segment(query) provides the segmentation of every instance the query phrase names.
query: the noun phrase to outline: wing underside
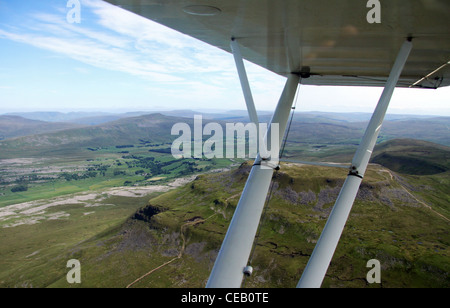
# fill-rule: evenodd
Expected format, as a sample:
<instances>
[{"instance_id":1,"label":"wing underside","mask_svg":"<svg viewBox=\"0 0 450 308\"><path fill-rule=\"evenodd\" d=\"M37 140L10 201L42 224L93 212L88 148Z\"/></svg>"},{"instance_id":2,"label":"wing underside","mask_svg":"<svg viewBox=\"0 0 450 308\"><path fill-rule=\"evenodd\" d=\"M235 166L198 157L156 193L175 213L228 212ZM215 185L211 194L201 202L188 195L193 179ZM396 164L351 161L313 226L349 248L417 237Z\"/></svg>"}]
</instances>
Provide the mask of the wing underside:
<instances>
[{"instance_id":1,"label":"wing underside","mask_svg":"<svg viewBox=\"0 0 450 308\"><path fill-rule=\"evenodd\" d=\"M106 0L109 2L178 31L229 52L231 38L236 38L241 46L243 58L277 74L285 76L293 72L302 73L302 84L320 85L367 86L384 86L395 58L400 47L407 37L413 37L414 48L399 80L398 87L437 88L450 85L450 2L446 0L380 0L380 23L368 23L367 16L372 8L367 6L368 2L364 0L342 0L338 1L316 0L207 0Z\"/></svg>"}]
</instances>

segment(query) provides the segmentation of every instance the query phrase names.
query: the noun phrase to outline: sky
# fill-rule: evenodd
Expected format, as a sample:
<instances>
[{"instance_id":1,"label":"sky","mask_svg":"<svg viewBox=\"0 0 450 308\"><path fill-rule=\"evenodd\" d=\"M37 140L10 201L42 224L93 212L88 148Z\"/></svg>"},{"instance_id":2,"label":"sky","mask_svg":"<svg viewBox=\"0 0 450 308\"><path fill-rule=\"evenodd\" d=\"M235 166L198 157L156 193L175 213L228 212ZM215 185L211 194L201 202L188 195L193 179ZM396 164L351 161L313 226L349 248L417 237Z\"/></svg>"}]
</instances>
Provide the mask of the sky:
<instances>
[{"instance_id":1,"label":"sky","mask_svg":"<svg viewBox=\"0 0 450 308\"><path fill-rule=\"evenodd\" d=\"M188 109L195 110L245 110L245 104L233 58L231 54L100 0L0 0L0 113L35 111L92 111L115 112ZM305 111L361 112L372 112L382 92L382 88L350 87L322 87L301 85L296 110ZM396 89L388 113L405 114L450 115L450 87L434 90ZM246 68L257 110L274 111L286 79L251 63L245 62ZM74 22L72 2L80 2L80 23Z\"/></svg>"}]
</instances>

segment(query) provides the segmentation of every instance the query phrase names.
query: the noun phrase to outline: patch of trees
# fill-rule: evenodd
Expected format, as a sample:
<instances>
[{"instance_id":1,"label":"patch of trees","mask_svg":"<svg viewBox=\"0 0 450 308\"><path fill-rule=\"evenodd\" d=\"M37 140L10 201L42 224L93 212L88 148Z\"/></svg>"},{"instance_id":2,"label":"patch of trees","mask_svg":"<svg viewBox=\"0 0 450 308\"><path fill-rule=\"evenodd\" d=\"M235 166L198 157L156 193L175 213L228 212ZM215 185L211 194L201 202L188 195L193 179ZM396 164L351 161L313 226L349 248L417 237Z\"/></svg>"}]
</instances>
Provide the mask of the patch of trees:
<instances>
[{"instance_id":1,"label":"patch of trees","mask_svg":"<svg viewBox=\"0 0 450 308\"><path fill-rule=\"evenodd\" d=\"M150 149L149 152L153 152L165 154L171 154L171 148L161 148L159 149Z\"/></svg>"},{"instance_id":2,"label":"patch of trees","mask_svg":"<svg viewBox=\"0 0 450 308\"><path fill-rule=\"evenodd\" d=\"M79 180L83 179L92 178L97 176L97 172L93 171L88 171L86 172L81 174L75 173L68 173L66 172L62 173L60 177L65 179L67 181L75 180Z\"/></svg>"},{"instance_id":3,"label":"patch of trees","mask_svg":"<svg viewBox=\"0 0 450 308\"><path fill-rule=\"evenodd\" d=\"M131 218L131 219L144 221L145 222L150 222L152 217L158 214L167 210L168 209L157 207L152 205L148 205L147 207L141 208L137 211L135 213Z\"/></svg>"},{"instance_id":4,"label":"patch of trees","mask_svg":"<svg viewBox=\"0 0 450 308\"><path fill-rule=\"evenodd\" d=\"M122 148L131 148L135 146L133 145L116 145L115 147L119 149Z\"/></svg>"},{"instance_id":5,"label":"patch of trees","mask_svg":"<svg viewBox=\"0 0 450 308\"><path fill-rule=\"evenodd\" d=\"M166 164L161 162L155 161L155 157L141 157L133 155L129 155L127 156L123 156L123 158L128 159L133 159L125 162L127 164L128 168L139 168L143 169L148 170L154 175L160 174L163 173L162 167Z\"/></svg>"},{"instance_id":6,"label":"patch of trees","mask_svg":"<svg viewBox=\"0 0 450 308\"><path fill-rule=\"evenodd\" d=\"M11 187L11 192L23 192L28 190L28 186L26 185L18 185L16 186L12 188Z\"/></svg>"},{"instance_id":7,"label":"patch of trees","mask_svg":"<svg viewBox=\"0 0 450 308\"><path fill-rule=\"evenodd\" d=\"M124 155L121 160L116 161L117 166L122 166L126 165L128 169L137 169L130 173L122 167L111 170L111 165L95 164L88 166L85 172L63 172L58 177L67 181L73 181L94 178L99 175L106 176L107 172L115 177L124 176L139 175L143 176L146 179L163 174L175 174L179 176L188 175L198 171L207 170L212 167L207 166L202 169L198 168L198 164L190 159L173 160L165 161L157 161L154 157L150 157L131 155ZM132 184L130 181L123 184L128 185Z\"/></svg>"},{"instance_id":8,"label":"patch of trees","mask_svg":"<svg viewBox=\"0 0 450 308\"><path fill-rule=\"evenodd\" d=\"M178 175L187 175L197 171L202 171L197 168L197 163L187 159L177 160L172 160L164 162L155 160L155 157L144 157L133 155L128 155L121 158L128 159L125 163L127 164L128 168L140 168L140 170L136 171L135 174L142 174L146 172L154 176L161 174L168 174L175 169L179 169L177 171Z\"/></svg>"},{"instance_id":9,"label":"patch of trees","mask_svg":"<svg viewBox=\"0 0 450 308\"><path fill-rule=\"evenodd\" d=\"M89 166L87 169L88 172L93 172L98 171L101 175L105 176L106 174L106 172L110 166L106 165L91 165L93 166Z\"/></svg>"}]
</instances>

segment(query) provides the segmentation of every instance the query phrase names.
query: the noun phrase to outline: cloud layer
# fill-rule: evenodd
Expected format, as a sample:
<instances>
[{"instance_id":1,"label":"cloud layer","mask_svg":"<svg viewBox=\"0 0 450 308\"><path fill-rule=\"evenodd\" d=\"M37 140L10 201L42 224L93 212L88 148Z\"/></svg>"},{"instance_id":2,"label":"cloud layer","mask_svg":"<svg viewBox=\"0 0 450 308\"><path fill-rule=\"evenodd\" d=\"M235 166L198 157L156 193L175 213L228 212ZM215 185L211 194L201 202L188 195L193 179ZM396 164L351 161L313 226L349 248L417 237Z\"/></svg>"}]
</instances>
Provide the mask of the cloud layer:
<instances>
[{"instance_id":1,"label":"cloud layer","mask_svg":"<svg viewBox=\"0 0 450 308\"><path fill-rule=\"evenodd\" d=\"M126 81L135 84L145 84L144 95L150 93L154 101L171 103L170 107L193 108L199 107L222 109L244 109L245 105L232 55L144 18L100 0L81 0L81 23L69 23L66 18L71 8L66 7L66 1L57 0L35 1L27 1L19 0L11 2L0 0L0 40L8 40L38 48L68 59L72 59L96 68L102 72L119 72L131 77ZM377 90L328 87L303 87L300 91L300 110L349 111L371 111L379 96ZM285 79L246 61L246 66L257 109L273 110L284 85ZM437 95L433 92L406 94L402 91L394 96L391 109L399 112L423 108L423 103L419 98L422 93L424 98L435 94L432 100L439 109L449 113L447 101L441 97L449 96L449 88L436 91L441 95ZM1 83L0 90L9 91L14 87L6 83ZM76 68L72 71L85 72L88 79L87 67ZM432 106L427 104L426 110L431 110ZM370 103L366 100L370 95ZM436 108L433 113L440 112Z\"/></svg>"},{"instance_id":2,"label":"cloud layer","mask_svg":"<svg viewBox=\"0 0 450 308\"><path fill-rule=\"evenodd\" d=\"M225 97L242 102L242 96L233 59L230 54L137 15L102 1L96 0L81 0L81 23L69 23L66 17L71 8L59 5L41 5L46 9L29 12L20 24L0 26L0 38L6 39L44 49L104 70L111 70L126 73L149 81L149 89L156 90L157 87L167 87L173 91L165 89L164 95L180 99L188 93L193 101L196 92L199 99L203 96L212 99L217 99ZM248 72L254 89L261 102L270 100L270 105L274 104L279 94L283 79L277 76L273 76L255 65L247 63ZM273 88L267 88L268 83Z\"/></svg>"}]
</instances>

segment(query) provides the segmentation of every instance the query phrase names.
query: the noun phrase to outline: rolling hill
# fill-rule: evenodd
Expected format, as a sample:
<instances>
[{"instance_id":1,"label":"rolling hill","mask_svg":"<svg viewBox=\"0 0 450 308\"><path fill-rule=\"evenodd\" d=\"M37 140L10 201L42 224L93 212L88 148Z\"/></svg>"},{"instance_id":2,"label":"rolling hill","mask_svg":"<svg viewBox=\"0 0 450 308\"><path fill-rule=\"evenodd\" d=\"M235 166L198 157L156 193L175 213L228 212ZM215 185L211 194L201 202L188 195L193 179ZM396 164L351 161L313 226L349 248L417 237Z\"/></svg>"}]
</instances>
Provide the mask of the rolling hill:
<instances>
[{"instance_id":1,"label":"rolling hill","mask_svg":"<svg viewBox=\"0 0 450 308\"><path fill-rule=\"evenodd\" d=\"M115 216L114 223L105 224L103 231L82 241L72 240L74 244L63 247L46 257L51 259L51 272L45 271L41 253L27 257L29 267L37 263L39 270L29 269L35 275L26 274L27 266L22 266L7 277L3 276L3 285L12 286L27 283L39 287L67 287L63 265L65 260L77 258L84 267L82 284L73 287L127 287L202 288L205 284L232 216L250 168L249 162L231 171L202 175L186 185L151 199L147 205L128 215ZM438 186L430 185L425 189L412 183L408 177L396 175L384 167L371 166L367 173L336 252L324 281L323 287L380 287L384 288L411 287L449 287L449 249L448 218L439 215L435 210L438 202L448 210L448 192ZM254 269L253 275L245 280L244 287L294 288L310 256L346 175L345 170L314 166L282 164L280 171L275 174L272 196L263 217L251 263ZM368 271L366 264L369 259L378 259L382 265L381 284L368 284L365 279ZM28 228L39 228L64 230L70 226L73 232L77 231L74 219L69 218ZM429 208L428 193L437 190L440 196ZM102 216L112 216L113 207L101 209ZM5 228L5 239L9 238L14 230ZM92 214L87 221L92 224L96 216ZM52 247L59 245L55 237Z\"/></svg>"},{"instance_id":2,"label":"rolling hill","mask_svg":"<svg viewBox=\"0 0 450 308\"><path fill-rule=\"evenodd\" d=\"M383 140L405 138L423 140L428 141L447 146L450 146L450 117L416 118L412 117L407 119L401 119L390 121L385 121L380 133L383 137Z\"/></svg>"},{"instance_id":3,"label":"rolling hill","mask_svg":"<svg viewBox=\"0 0 450 308\"><path fill-rule=\"evenodd\" d=\"M27 119L36 120L47 122L70 122L75 119L82 117L91 116L98 116L101 114L103 115L104 113L94 113L74 112L70 112L66 113L53 111L39 111L35 112L15 112L7 113L4 115L13 116L19 116Z\"/></svg>"},{"instance_id":4,"label":"rolling hill","mask_svg":"<svg viewBox=\"0 0 450 308\"><path fill-rule=\"evenodd\" d=\"M49 179L46 187L59 197L45 213L35 212L43 217L38 223L2 226L2 249L0 253L0 287L68 287L66 261L74 258L80 260L83 270L83 283L71 287L125 287L142 277L133 287L204 287L250 170L250 161L229 171L202 174L184 186L147 197L111 196L97 187L100 176L86 179L82 187L100 190L88 192L97 196L90 205L85 194L78 196L83 202L65 201L66 184L77 187L82 184L75 179L61 183ZM432 125L425 118L417 128L408 125L415 122L397 118L391 129L402 127L399 132L382 135L373 155L373 160L367 172L340 242L324 282L323 287L449 287L450 258L448 225L450 214L449 175L449 147L435 143L408 139L390 140L394 135L415 134L420 137L448 140L447 118ZM260 233L252 257L253 275L245 280L245 287L295 287L308 260L347 174L345 169L284 163L274 176L272 196L262 220ZM0 141L0 158L46 157L49 161L41 170L46 170L53 156L70 156L87 150L95 159L98 147L113 147L116 155L108 161L110 173L119 172L109 178L124 184L120 171L127 171L137 178L141 167L124 165L146 161L144 157L130 156L119 161L121 145L136 145L137 150L148 152L147 144L168 144L176 137L169 134L174 123L183 122L192 125L192 119L152 114L125 118L93 126L79 127ZM298 152L300 156L315 155L324 160L338 156L335 145L352 150L362 134L366 122L347 121L343 118L327 119L328 115L322 114L293 122L288 153ZM368 284L365 278L368 271L366 264L369 259L378 259L382 265L381 284ZM19 213L26 219L31 208Z\"/></svg>"},{"instance_id":5,"label":"rolling hill","mask_svg":"<svg viewBox=\"0 0 450 308\"><path fill-rule=\"evenodd\" d=\"M118 145L138 144L142 142L150 142L159 143L169 142L178 136L171 136L171 129L174 124L178 122L191 122L193 121L185 118L170 117L159 114L151 114L137 117L130 117L117 120L94 126L85 126L72 129L67 129L49 133L31 135L0 141L1 151L0 158L6 158L21 157L25 152L28 157L42 156L51 154L56 156L63 155L74 154L85 151L89 148L94 148Z\"/></svg>"},{"instance_id":6,"label":"rolling hill","mask_svg":"<svg viewBox=\"0 0 450 308\"><path fill-rule=\"evenodd\" d=\"M83 126L81 125L72 123L58 122L48 122L36 120L26 119L22 117L18 116L10 115L0 115L0 140L24 136L54 132L68 129L79 128Z\"/></svg>"},{"instance_id":7,"label":"rolling hill","mask_svg":"<svg viewBox=\"0 0 450 308\"><path fill-rule=\"evenodd\" d=\"M441 173L450 170L450 148L448 147L425 141L412 139L393 139L380 144L375 149L371 162L382 165L393 171L405 174L418 175L429 175Z\"/></svg>"},{"instance_id":8,"label":"rolling hill","mask_svg":"<svg viewBox=\"0 0 450 308\"><path fill-rule=\"evenodd\" d=\"M16 157L26 152L29 157L52 154L57 155L63 155L85 151L89 147L93 148L126 144L138 144L145 141L168 143L176 138L170 135L173 124L180 122L187 123L192 127L194 111L180 111L178 112L167 112L178 116L163 115L159 113L135 116L131 113L112 116L119 119L96 125L79 125L64 123L55 123L27 120L13 116L0 116L0 133L6 138L16 138L0 141L1 151L0 158L7 158ZM351 150L343 155L339 154L333 158L340 160L348 161L361 138L368 122L357 119L365 119L365 115L355 114L309 113L300 113L295 115L287 142L286 148L288 156L310 156L314 158L316 154L308 150L304 151L301 147L320 146L322 151L319 155L319 159L333 157L335 147L339 147L341 152L346 148ZM398 138L411 138L424 140L450 146L450 136L447 131L450 126L450 117L433 118L425 117L410 118L397 116L385 122L380 134L379 141L383 141ZM243 113L238 111L220 114L205 114L204 122L215 121L224 126L225 121L240 122L245 122L246 118ZM102 122L113 117L108 115L99 119L85 118L83 123ZM268 121L271 116L263 113L260 120Z\"/></svg>"},{"instance_id":9,"label":"rolling hill","mask_svg":"<svg viewBox=\"0 0 450 308\"><path fill-rule=\"evenodd\" d=\"M448 219L444 219L422 204L419 200L428 200L425 187L408 186L421 194L417 197L404 187L409 181L404 177L400 180L387 169L372 167L363 182L349 220L323 285L327 287L369 287L365 278L367 260L374 258L382 263L382 287L442 287L449 286L449 250ZM274 177L274 189L262 221L261 230L251 262L255 270L254 274L244 282L246 287L292 287L296 284L318 238L345 177L346 171L321 167L284 165ZM166 253L180 246L178 242L160 242L165 238L180 239L175 235L183 223L196 219L199 223L186 232L186 257L169 268L174 274L166 277L167 286L176 284L174 277L185 277L186 285L202 286L206 279L237 202L249 168L248 163L233 171L220 175L207 175L200 177L189 186L151 200L149 206L164 209L153 216L145 223L149 229L166 230L155 237L155 232L151 234L161 245L158 253ZM448 214L448 193L443 186L431 185L426 189L441 194L439 201L434 200L434 209L445 206ZM202 272L195 279L187 279L185 272ZM160 282L150 278L143 285L158 286ZM183 201L177 201L181 196Z\"/></svg>"},{"instance_id":10,"label":"rolling hill","mask_svg":"<svg viewBox=\"0 0 450 308\"><path fill-rule=\"evenodd\" d=\"M362 184L339 245L324 281L323 287L449 287L450 258L448 226L450 213L448 183L450 173L428 174L420 167L406 168L406 173L398 173L381 166L371 165ZM150 200L149 205L142 208L128 218L115 234L109 234L107 247L133 247L138 255L150 250L149 258L154 258L163 265L166 260L175 260L137 283L135 287L203 287L210 271L250 169L250 163L245 163L235 170L219 174L203 175L188 185ZM295 286L318 238L346 176L346 171L331 168L282 163L281 170L274 175L272 197L262 218L261 228L251 260L255 273L245 280L244 287L291 287ZM449 147L416 140L393 140L380 144L376 150L377 156L396 151L399 166L421 151L430 154L421 158L429 164L436 162L448 162ZM370 285L365 279L367 271L366 262L370 259L378 259L382 266L382 283ZM144 272L158 266L154 264L149 266Z\"/></svg>"}]
</instances>

